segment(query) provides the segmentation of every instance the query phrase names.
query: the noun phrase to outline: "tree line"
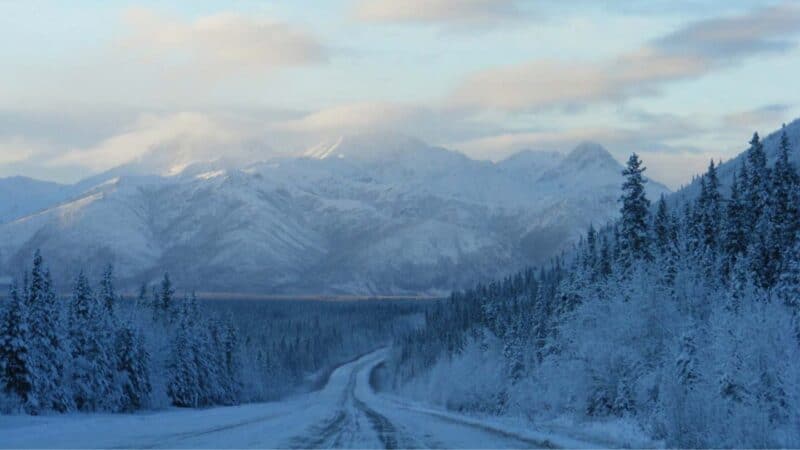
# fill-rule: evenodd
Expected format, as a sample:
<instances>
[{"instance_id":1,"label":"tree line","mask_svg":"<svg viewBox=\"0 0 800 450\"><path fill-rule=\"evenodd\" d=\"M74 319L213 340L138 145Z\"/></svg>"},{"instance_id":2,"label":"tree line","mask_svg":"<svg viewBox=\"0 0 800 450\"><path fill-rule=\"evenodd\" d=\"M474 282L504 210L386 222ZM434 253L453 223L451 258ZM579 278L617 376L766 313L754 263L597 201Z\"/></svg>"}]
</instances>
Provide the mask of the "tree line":
<instances>
[{"instance_id":1,"label":"tree line","mask_svg":"<svg viewBox=\"0 0 800 450\"><path fill-rule=\"evenodd\" d=\"M780 136L776 161L770 165L758 134L753 135L750 146L730 182L723 187L713 160L700 180L697 195L661 197L653 207L645 193L644 165L636 154L631 155L623 172L620 218L598 229L590 227L575 248L553 259L546 267L531 269L454 295L426 314L426 326L398 340L392 361L394 389L434 400L456 409L549 418L565 415L584 419L613 418L632 421L650 436L678 447L740 446L763 447L800 446L800 286L800 178L789 157L792 151L785 128Z\"/></svg>"},{"instance_id":2,"label":"tree line","mask_svg":"<svg viewBox=\"0 0 800 450\"><path fill-rule=\"evenodd\" d=\"M143 284L134 298L121 296L115 287L113 268L109 265L95 285L83 271L76 276L70 296L58 296L40 251L35 252L31 266L25 269L21 283L13 282L5 299L0 299L0 412L38 414L57 412L127 412L171 406L200 407L277 399L285 395L320 388L334 366L386 344L395 337L417 326L424 305L407 302L341 302L275 301L264 302L223 300L200 303L194 294L179 295L168 274L152 285Z\"/></svg>"},{"instance_id":3,"label":"tree line","mask_svg":"<svg viewBox=\"0 0 800 450\"><path fill-rule=\"evenodd\" d=\"M47 412L90 411L127 412L160 405L166 398L171 405L186 407L236 403L241 400L241 360L237 331L231 322L200 313L194 295L178 300L167 273L152 298L142 294L135 301L125 300L115 291L112 266L108 267L97 286L93 286L83 271L76 277L71 296L63 299L56 295L49 270L45 266L40 252L36 251L31 269L27 271L21 286L15 281L12 285L0 319L0 383L3 411L36 414Z\"/></svg>"}]
</instances>

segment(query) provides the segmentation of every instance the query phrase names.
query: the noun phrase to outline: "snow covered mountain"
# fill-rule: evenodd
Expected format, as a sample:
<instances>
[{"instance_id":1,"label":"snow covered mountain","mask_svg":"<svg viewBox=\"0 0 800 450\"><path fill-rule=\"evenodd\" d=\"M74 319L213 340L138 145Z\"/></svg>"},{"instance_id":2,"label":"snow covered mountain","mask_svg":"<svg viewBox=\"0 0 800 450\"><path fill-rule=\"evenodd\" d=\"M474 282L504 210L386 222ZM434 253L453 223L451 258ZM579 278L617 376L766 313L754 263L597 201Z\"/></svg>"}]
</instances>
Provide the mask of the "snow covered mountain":
<instances>
[{"instance_id":1,"label":"snow covered mountain","mask_svg":"<svg viewBox=\"0 0 800 450\"><path fill-rule=\"evenodd\" d=\"M36 180L27 177L15 176L16 177L0 178L0 223L30 214L58 203L70 197L71 191L68 186L56 183Z\"/></svg>"},{"instance_id":2,"label":"snow covered mountain","mask_svg":"<svg viewBox=\"0 0 800 450\"><path fill-rule=\"evenodd\" d=\"M0 225L0 275L10 275L40 247L51 264L94 272L112 260L123 283L131 287L143 281L154 281L166 269L180 285L203 291L281 293L341 293L376 294L441 293L544 261L569 245L591 222L602 223L617 215L621 165L598 144L582 144L567 155L525 151L498 163L472 160L462 154L401 136L377 134L345 137L313 147L298 157L282 157L260 162L206 161L188 165L175 175L164 175L163 170L146 171L142 165L119 168L68 187L54 188L54 192L70 192L69 201L47 191L29 207L8 207L19 202L19 195L0 190L0 209L6 222ZM652 198L667 190L658 183L649 183Z\"/></svg>"}]
</instances>

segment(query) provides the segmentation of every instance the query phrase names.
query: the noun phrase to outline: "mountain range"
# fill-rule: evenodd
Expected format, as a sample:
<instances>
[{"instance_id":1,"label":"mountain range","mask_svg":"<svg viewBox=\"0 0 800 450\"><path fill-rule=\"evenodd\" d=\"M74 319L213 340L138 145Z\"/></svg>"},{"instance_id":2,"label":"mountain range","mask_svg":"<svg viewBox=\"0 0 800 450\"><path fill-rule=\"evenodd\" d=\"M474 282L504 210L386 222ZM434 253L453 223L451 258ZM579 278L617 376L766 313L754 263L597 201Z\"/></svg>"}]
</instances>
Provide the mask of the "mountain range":
<instances>
[{"instance_id":1,"label":"mountain range","mask_svg":"<svg viewBox=\"0 0 800 450\"><path fill-rule=\"evenodd\" d=\"M18 177L0 179L0 276L13 276L39 247L50 264L68 268L59 272L75 274L82 268L95 275L111 261L121 284L129 288L156 281L167 270L178 285L202 291L288 294L437 295L546 261L569 246L591 223L603 224L617 215L622 166L601 145L585 142L566 154L525 150L499 162L473 160L458 152L431 146L405 135L365 134L323 142L298 155L268 158L186 162L184 153L176 160L163 147L136 161L68 186ZM669 191L663 185L653 181L647 184L651 199Z\"/></svg>"}]
</instances>

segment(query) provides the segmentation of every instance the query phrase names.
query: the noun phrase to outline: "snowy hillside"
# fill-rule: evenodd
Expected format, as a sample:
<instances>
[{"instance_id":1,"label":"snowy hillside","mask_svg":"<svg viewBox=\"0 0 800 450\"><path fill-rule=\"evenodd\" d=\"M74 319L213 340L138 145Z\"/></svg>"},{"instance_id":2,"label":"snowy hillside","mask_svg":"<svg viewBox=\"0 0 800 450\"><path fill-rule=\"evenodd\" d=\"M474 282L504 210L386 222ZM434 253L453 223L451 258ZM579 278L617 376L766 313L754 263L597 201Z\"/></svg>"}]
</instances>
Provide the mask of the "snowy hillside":
<instances>
[{"instance_id":1,"label":"snowy hillside","mask_svg":"<svg viewBox=\"0 0 800 450\"><path fill-rule=\"evenodd\" d=\"M61 185L56 183L41 181L25 177L17 176L16 177L0 178L0 223L30 214L53 205L69 197L70 191L67 186Z\"/></svg>"},{"instance_id":2,"label":"snowy hillside","mask_svg":"<svg viewBox=\"0 0 800 450\"><path fill-rule=\"evenodd\" d=\"M737 157L723 162L718 168L718 173L722 190L724 193L728 193L733 175L741 170L742 163L746 157L746 150L748 146L747 140L743 139L741 147L743 151ZM779 149L779 142L782 129L779 129L766 135L760 136L766 155L769 165L773 165L778 157ZM669 196L670 203L675 205L687 199L692 199L699 195L700 189L699 177L696 177L692 182L676 191L674 195ZM800 119L796 119L790 123L785 125L785 129L791 148L795 149L800 148ZM796 166L800 166L800 153L796 152L792 152L789 156L791 162Z\"/></svg>"},{"instance_id":3,"label":"snowy hillside","mask_svg":"<svg viewBox=\"0 0 800 450\"><path fill-rule=\"evenodd\" d=\"M0 275L9 275L39 247L54 264L98 272L107 261L114 261L122 282L130 287L157 278L167 269L180 284L202 290L274 293L439 294L543 261L568 246L590 223L601 224L616 216L621 165L598 144L583 144L567 155L525 151L498 163L472 160L460 153L430 146L409 137L375 134L345 137L318 145L295 157L283 157L262 161L188 161L183 153L120 167L63 189L77 193L67 201L46 191L20 210L18 194L4 195L0 204L8 220L0 226ZM667 189L656 183L648 184L653 198ZM182 169L173 174L176 160Z\"/></svg>"}]
</instances>

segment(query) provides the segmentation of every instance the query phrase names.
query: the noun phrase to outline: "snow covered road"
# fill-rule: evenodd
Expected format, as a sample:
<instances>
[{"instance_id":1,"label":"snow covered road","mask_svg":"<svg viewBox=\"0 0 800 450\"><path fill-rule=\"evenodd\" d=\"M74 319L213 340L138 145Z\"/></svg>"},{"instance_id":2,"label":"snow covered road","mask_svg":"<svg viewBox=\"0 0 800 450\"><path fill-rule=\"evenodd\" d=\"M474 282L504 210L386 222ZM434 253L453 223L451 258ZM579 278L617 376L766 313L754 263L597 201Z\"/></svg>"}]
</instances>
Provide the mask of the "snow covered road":
<instances>
[{"instance_id":1,"label":"snow covered road","mask_svg":"<svg viewBox=\"0 0 800 450\"><path fill-rule=\"evenodd\" d=\"M0 447L9 448L328 448L540 448L553 446L548 439L512 432L472 419L436 410L431 410L375 393L370 387L369 378L372 369L384 359L386 351L378 351L339 367L332 374L324 389L278 402L195 410L176 409L145 414L82 414L40 417L16 416L0 416Z\"/></svg>"}]
</instances>

